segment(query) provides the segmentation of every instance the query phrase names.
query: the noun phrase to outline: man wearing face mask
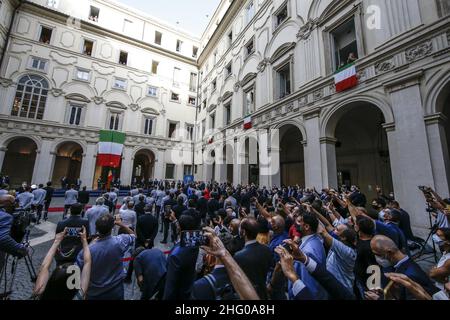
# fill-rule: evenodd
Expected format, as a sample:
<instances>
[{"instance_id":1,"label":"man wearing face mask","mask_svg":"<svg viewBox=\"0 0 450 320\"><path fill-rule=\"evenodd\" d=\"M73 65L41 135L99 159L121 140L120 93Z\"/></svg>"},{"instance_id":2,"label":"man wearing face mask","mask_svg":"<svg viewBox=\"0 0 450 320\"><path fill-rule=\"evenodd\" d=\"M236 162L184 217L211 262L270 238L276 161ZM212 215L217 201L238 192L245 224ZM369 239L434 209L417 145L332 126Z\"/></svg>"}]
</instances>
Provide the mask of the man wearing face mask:
<instances>
[{"instance_id":1,"label":"man wearing face mask","mask_svg":"<svg viewBox=\"0 0 450 320\"><path fill-rule=\"evenodd\" d=\"M429 274L432 279L436 281L435 284L441 290L445 291L444 285L449 282L450 278L450 228L440 228L433 236L433 241L439 248L442 253L442 256L435 268L432 268Z\"/></svg>"},{"instance_id":2,"label":"man wearing face mask","mask_svg":"<svg viewBox=\"0 0 450 320\"><path fill-rule=\"evenodd\" d=\"M10 235L11 228L13 221L13 214L15 210L15 197L8 195L0 196L0 272L2 272L5 261L5 255L10 254L17 257L22 257L26 255L27 251L26 247L21 244L17 243Z\"/></svg>"},{"instance_id":3,"label":"man wearing face mask","mask_svg":"<svg viewBox=\"0 0 450 320\"><path fill-rule=\"evenodd\" d=\"M377 262L383 269L383 273L390 270L396 273L404 274L424 288L424 289L431 297L440 291L433 283L427 275L416 262L402 252L391 239L384 236L376 235L371 241L371 248ZM414 296L404 288L400 288L395 297L399 300L414 300Z\"/></svg>"}]
</instances>

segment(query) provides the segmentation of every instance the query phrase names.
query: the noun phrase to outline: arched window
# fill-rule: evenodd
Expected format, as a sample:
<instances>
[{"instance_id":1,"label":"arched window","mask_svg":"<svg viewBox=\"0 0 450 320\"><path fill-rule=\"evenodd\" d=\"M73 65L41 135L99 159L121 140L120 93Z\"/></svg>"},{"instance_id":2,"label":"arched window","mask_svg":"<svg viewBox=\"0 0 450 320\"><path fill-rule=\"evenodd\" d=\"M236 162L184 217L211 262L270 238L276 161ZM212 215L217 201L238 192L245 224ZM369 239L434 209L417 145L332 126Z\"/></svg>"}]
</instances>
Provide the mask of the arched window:
<instances>
[{"instance_id":1,"label":"arched window","mask_svg":"<svg viewBox=\"0 0 450 320\"><path fill-rule=\"evenodd\" d=\"M17 88L16 94L11 113L12 116L17 116L27 118L43 120L43 118L49 87L48 82L42 77L35 75L24 75L19 81Z\"/></svg>"}]
</instances>

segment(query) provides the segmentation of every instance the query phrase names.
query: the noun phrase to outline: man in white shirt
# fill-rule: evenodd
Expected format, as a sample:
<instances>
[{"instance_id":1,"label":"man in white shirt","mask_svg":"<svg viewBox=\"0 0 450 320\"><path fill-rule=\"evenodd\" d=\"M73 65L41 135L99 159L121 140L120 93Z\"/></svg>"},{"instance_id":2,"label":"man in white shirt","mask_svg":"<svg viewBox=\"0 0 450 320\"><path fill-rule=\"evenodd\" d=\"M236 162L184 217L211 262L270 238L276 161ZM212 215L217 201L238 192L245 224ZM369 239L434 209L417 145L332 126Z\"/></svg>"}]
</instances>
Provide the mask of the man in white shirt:
<instances>
[{"instance_id":1,"label":"man in white shirt","mask_svg":"<svg viewBox=\"0 0 450 320\"><path fill-rule=\"evenodd\" d=\"M109 209L108 207L104 205L104 199L105 198L101 197L96 200L96 204L92 207L86 211L86 218L88 219L90 228L90 233L94 235L95 234L97 233L96 228L96 222L100 217L109 213Z\"/></svg>"},{"instance_id":2,"label":"man in white shirt","mask_svg":"<svg viewBox=\"0 0 450 320\"><path fill-rule=\"evenodd\" d=\"M120 218L121 218L124 225L133 230L135 231L137 218L136 213L133 209L134 207L134 203L133 201L129 201L126 209L121 209L119 212Z\"/></svg>"},{"instance_id":3,"label":"man in white shirt","mask_svg":"<svg viewBox=\"0 0 450 320\"><path fill-rule=\"evenodd\" d=\"M24 210L28 210L31 209L32 202L34 198L33 194L29 191L31 191L31 188L27 186L25 187L25 191L21 193L17 196L17 199L19 203L19 207Z\"/></svg>"},{"instance_id":4,"label":"man in white shirt","mask_svg":"<svg viewBox=\"0 0 450 320\"><path fill-rule=\"evenodd\" d=\"M70 189L65 192L64 211L63 215L63 219L65 219L68 211L72 205L77 203L78 201L78 192L79 191L75 190L75 185L72 184Z\"/></svg>"},{"instance_id":5,"label":"man in white shirt","mask_svg":"<svg viewBox=\"0 0 450 320\"><path fill-rule=\"evenodd\" d=\"M33 196L32 207L33 210L36 210L37 216L37 224L40 224L40 220L42 215L42 211L44 206L46 195L46 191L43 184L40 184L39 187L32 192Z\"/></svg>"}]
</instances>

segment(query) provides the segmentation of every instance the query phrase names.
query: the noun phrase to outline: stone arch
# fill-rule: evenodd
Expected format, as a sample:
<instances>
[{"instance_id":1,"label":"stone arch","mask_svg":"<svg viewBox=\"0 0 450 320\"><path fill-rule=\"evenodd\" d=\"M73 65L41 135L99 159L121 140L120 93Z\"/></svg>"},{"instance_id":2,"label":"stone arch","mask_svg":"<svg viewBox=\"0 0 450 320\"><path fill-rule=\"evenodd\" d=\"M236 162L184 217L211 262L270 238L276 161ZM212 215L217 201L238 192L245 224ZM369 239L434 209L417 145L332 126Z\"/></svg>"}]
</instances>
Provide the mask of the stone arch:
<instances>
[{"instance_id":1,"label":"stone arch","mask_svg":"<svg viewBox=\"0 0 450 320\"><path fill-rule=\"evenodd\" d=\"M286 24L282 29L276 31L276 32L266 47L264 54L264 57L269 59L275 55L279 50L283 50L287 47L291 48L297 43L297 39L296 35L299 29L299 25L296 21L291 21Z\"/></svg>"},{"instance_id":2,"label":"stone arch","mask_svg":"<svg viewBox=\"0 0 450 320\"><path fill-rule=\"evenodd\" d=\"M283 121L273 126L271 129L278 129L278 130L286 126L290 125L294 126L298 128L302 136L304 141L307 141L307 134L306 130L304 126L301 122L294 119L288 119L290 120Z\"/></svg>"},{"instance_id":3,"label":"stone arch","mask_svg":"<svg viewBox=\"0 0 450 320\"><path fill-rule=\"evenodd\" d=\"M83 150L83 154L85 154L87 150L86 142L84 141L73 140L62 138L64 139L60 139L54 142L52 148L51 147L52 152L57 153L59 148L63 145L69 143L78 144L81 148Z\"/></svg>"},{"instance_id":4,"label":"stone arch","mask_svg":"<svg viewBox=\"0 0 450 320\"><path fill-rule=\"evenodd\" d=\"M93 97L97 96L96 90L87 84L79 82L73 82L75 81L64 84L61 89L66 93L66 96L70 96L72 95L81 97L82 96L86 98L87 100L91 100L90 99L89 97Z\"/></svg>"},{"instance_id":5,"label":"stone arch","mask_svg":"<svg viewBox=\"0 0 450 320\"><path fill-rule=\"evenodd\" d=\"M77 179L80 178L81 172L81 168L84 156L86 153L86 146L85 142L66 139L60 139L53 144L52 152L55 157L51 175L53 184L63 187L67 187L68 185L63 186L61 183L61 178L64 177L67 179L65 183L70 184L75 184Z\"/></svg>"},{"instance_id":6,"label":"stone arch","mask_svg":"<svg viewBox=\"0 0 450 320\"><path fill-rule=\"evenodd\" d=\"M34 72L27 71L23 72L16 74L13 81L17 84L22 77L29 75L38 76L46 80L48 85L48 89L50 90L54 87L56 86L56 85L52 79L50 78L45 74L43 74L35 72Z\"/></svg>"},{"instance_id":7,"label":"stone arch","mask_svg":"<svg viewBox=\"0 0 450 320\"><path fill-rule=\"evenodd\" d=\"M27 135L23 134L23 135L15 133L11 133L5 135L1 137L0 142L0 147L7 148L8 145L13 141L20 138L28 138L34 141L37 147L37 148L36 152L39 153L41 149L41 144L42 142L40 138L36 136L32 135Z\"/></svg>"},{"instance_id":8,"label":"stone arch","mask_svg":"<svg viewBox=\"0 0 450 320\"><path fill-rule=\"evenodd\" d=\"M367 103L372 105L378 108L382 113L384 117L386 124L394 124L395 122L394 115L391 107L389 103L377 94L371 96L363 95L353 97L342 101L338 103L331 108L323 112L321 116L321 137L329 137L334 138L334 133L337 125L339 121L342 117L349 109L358 104L363 104Z\"/></svg>"},{"instance_id":9,"label":"stone arch","mask_svg":"<svg viewBox=\"0 0 450 320\"><path fill-rule=\"evenodd\" d=\"M430 89L426 91L428 92L424 100L424 111L425 115L432 115L438 113L442 113L444 110L444 104L447 97L450 93L450 69L448 68L440 71L435 80L426 86Z\"/></svg>"}]
</instances>

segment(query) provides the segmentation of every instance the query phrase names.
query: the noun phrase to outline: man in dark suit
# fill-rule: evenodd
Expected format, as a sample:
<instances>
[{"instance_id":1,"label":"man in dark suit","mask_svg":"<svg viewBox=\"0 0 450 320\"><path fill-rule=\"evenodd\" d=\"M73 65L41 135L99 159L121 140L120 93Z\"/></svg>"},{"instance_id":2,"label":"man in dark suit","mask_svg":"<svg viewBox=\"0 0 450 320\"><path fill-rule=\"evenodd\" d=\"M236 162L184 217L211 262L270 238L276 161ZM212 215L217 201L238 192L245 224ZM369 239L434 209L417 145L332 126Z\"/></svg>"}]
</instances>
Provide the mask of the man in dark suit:
<instances>
[{"instance_id":1,"label":"man in dark suit","mask_svg":"<svg viewBox=\"0 0 450 320\"><path fill-rule=\"evenodd\" d=\"M54 188L52 186L52 182L47 182L47 186L43 188L46 190L46 195L44 205L44 221L47 221L48 217L48 212L53 196L54 192Z\"/></svg>"},{"instance_id":2,"label":"man in dark suit","mask_svg":"<svg viewBox=\"0 0 450 320\"><path fill-rule=\"evenodd\" d=\"M192 287L196 277L196 272L195 268L199 250L198 248L186 247L182 247L177 244L168 258L166 282L165 285L163 300L188 300L191 295ZM186 230L193 230L195 227L195 222L194 217L182 215L178 221L174 221L174 223L178 223L180 232Z\"/></svg>"},{"instance_id":3,"label":"man in dark suit","mask_svg":"<svg viewBox=\"0 0 450 320\"><path fill-rule=\"evenodd\" d=\"M201 224L201 214L196 208L196 200L194 199L189 199L188 204L188 208L181 213L181 215L187 215L191 216L195 219L195 223L196 225L195 229L199 229Z\"/></svg>"},{"instance_id":4,"label":"man in dark suit","mask_svg":"<svg viewBox=\"0 0 450 320\"><path fill-rule=\"evenodd\" d=\"M177 204L176 200L174 198L174 193L169 193L169 196L167 200L163 201L162 207L163 217L163 232L164 230L163 236L163 240L160 242L163 244L167 244L167 240L171 221L170 220L170 213Z\"/></svg>"},{"instance_id":5,"label":"man in dark suit","mask_svg":"<svg viewBox=\"0 0 450 320\"><path fill-rule=\"evenodd\" d=\"M230 291L232 292L232 285L226 269L219 261L216 265L211 273L200 279L195 282L193 286L192 293L192 300L225 300L225 297L223 295Z\"/></svg>"},{"instance_id":6,"label":"man in dark suit","mask_svg":"<svg viewBox=\"0 0 450 320\"><path fill-rule=\"evenodd\" d=\"M145 214L145 209L146 205L145 200L145 196L142 194L140 194L137 203L135 204L134 211L135 211L138 218L143 215Z\"/></svg>"},{"instance_id":7,"label":"man in dark suit","mask_svg":"<svg viewBox=\"0 0 450 320\"><path fill-rule=\"evenodd\" d=\"M245 248L236 253L234 257L236 261L243 270L255 288L259 297L263 300L267 299L266 284L266 277L273 263L273 258L271 250L268 247L257 242L256 238L259 232L259 225L256 219L252 218L245 218L241 224L241 235L245 240Z\"/></svg>"},{"instance_id":8,"label":"man in dark suit","mask_svg":"<svg viewBox=\"0 0 450 320\"><path fill-rule=\"evenodd\" d=\"M154 247L154 239L156 238L158 231L158 222L157 218L153 215L150 206L145 211L147 212L143 215L139 216L137 220L136 230L137 238L137 246L142 246L150 249Z\"/></svg>"},{"instance_id":9,"label":"man in dark suit","mask_svg":"<svg viewBox=\"0 0 450 320\"><path fill-rule=\"evenodd\" d=\"M81 191L78 192L78 200L80 204L81 204L83 209L82 212L82 217L84 218L86 210L85 208L88 203L89 203L90 199L90 194L87 190L86 186L84 186Z\"/></svg>"},{"instance_id":10,"label":"man in dark suit","mask_svg":"<svg viewBox=\"0 0 450 320\"><path fill-rule=\"evenodd\" d=\"M211 199L208 200L207 207L208 216L211 218L212 218L215 216L215 212L220 209L223 205L221 206L219 202L219 194L216 192L212 192L211 195Z\"/></svg>"},{"instance_id":11,"label":"man in dark suit","mask_svg":"<svg viewBox=\"0 0 450 320\"><path fill-rule=\"evenodd\" d=\"M58 265L65 263L71 262L75 262L78 254L82 249L82 245L81 238L75 233L69 235L64 238L60 245L60 249L55 256L55 259ZM89 224L89 220L81 218L82 208L82 204L77 203L70 206L70 217L58 223L56 229L56 234L63 232L65 228L71 229L72 231L81 230L83 226L86 228L87 235L90 236Z\"/></svg>"},{"instance_id":12,"label":"man in dark suit","mask_svg":"<svg viewBox=\"0 0 450 320\"><path fill-rule=\"evenodd\" d=\"M395 273L404 274L424 288L424 289L431 297L439 291L439 290L428 276L415 261L403 253L391 239L385 236L376 235L371 241L371 248L379 265L385 270L382 271L394 271ZM399 300L414 300L414 296L404 287L392 289L392 294Z\"/></svg>"}]
</instances>

